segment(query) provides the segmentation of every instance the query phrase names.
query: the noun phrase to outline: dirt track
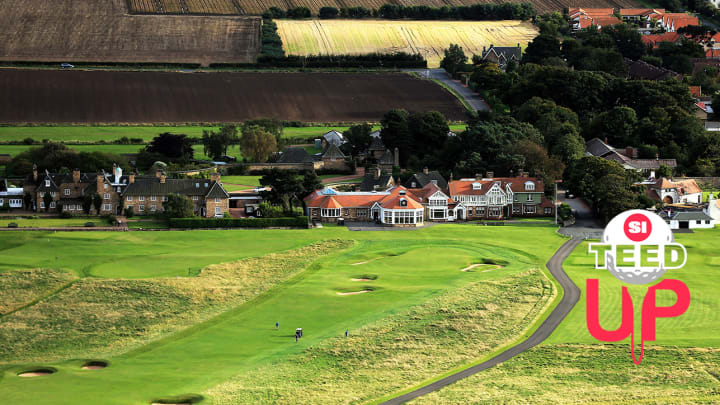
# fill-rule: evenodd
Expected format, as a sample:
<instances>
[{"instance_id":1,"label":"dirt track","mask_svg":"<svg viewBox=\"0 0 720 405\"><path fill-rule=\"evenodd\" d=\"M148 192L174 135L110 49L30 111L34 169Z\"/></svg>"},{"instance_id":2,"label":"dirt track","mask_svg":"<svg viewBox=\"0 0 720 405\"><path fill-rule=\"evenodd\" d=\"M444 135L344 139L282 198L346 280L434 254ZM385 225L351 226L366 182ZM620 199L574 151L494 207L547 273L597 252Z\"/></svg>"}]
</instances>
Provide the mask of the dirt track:
<instances>
[{"instance_id":1,"label":"dirt track","mask_svg":"<svg viewBox=\"0 0 720 405\"><path fill-rule=\"evenodd\" d=\"M351 122L378 121L386 111L395 108L402 108L412 111L441 111L448 119L461 120L465 118L464 109L458 100L446 90L432 82L415 78L407 74L307 73L190 73L144 72L21 70L0 70L0 123L138 123L233 122L262 117L313 122Z\"/></svg>"}]
</instances>

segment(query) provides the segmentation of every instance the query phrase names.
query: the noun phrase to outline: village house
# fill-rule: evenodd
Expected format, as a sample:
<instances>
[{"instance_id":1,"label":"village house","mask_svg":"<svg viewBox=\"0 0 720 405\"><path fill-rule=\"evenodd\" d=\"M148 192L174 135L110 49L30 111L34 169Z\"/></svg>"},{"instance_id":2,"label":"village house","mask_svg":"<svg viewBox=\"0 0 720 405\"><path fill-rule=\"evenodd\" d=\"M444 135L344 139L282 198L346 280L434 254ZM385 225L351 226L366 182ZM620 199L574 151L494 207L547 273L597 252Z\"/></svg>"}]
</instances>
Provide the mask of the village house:
<instances>
[{"instance_id":1,"label":"village house","mask_svg":"<svg viewBox=\"0 0 720 405\"><path fill-rule=\"evenodd\" d=\"M369 170L365 174L359 187L359 191L384 191L395 185L394 179L392 175L382 171L379 166L377 166Z\"/></svg>"},{"instance_id":2,"label":"village house","mask_svg":"<svg viewBox=\"0 0 720 405\"><path fill-rule=\"evenodd\" d=\"M140 215L159 213L164 211L163 203L167 201L167 197L171 194L185 195L193 201L195 215L208 218L217 217L223 217L225 213L229 211L229 195L222 186L219 173L211 173L211 179L168 179L162 171L157 171L155 177L140 177L130 176L127 187L122 194L124 201L124 207L133 209L135 214Z\"/></svg>"},{"instance_id":3,"label":"village house","mask_svg":"<svg viewBox=\"0 0 720 405\"><path fill-rule=\"evenodd\" d=\"M638 171L649 177L655 178L655 172L662 166L666 166L672 169L678 166L675 159L661 159L657 155L655 159L638 159L638 149L629 146L623 149L614 148L596 137L586 142L586 156L592 156L601 157L605 159L615 161L625 168Z\"/></svg>"},{"instance_id":4,"label":"village house","mask_svg":"<svg viewBox=\"0 0 720 405\"><path fill-rule=\"evenodd\" d=\"M266 164L271 167L281 169L310 170L329 169L341 171L346 171L350 169L349 163L339 147L332 143L328 143L323 153L311 155L302 147L289 147L281 154L277 162L280 165Z\"/></svg>"},{"instance_id":5,"label":"village house","mask_svg":"<svg viewBox=\"0 0 720 405\"><path fill-rule=\"evenodd\" d=\"M707 229L714 228L715 224L715 219L714 219L702 210L683 210L679 211L671 210L660 212L660 216L669 224L670 228L674 230L681 229Z\"/></svg>"},{"instance_id":6,"label":"village house","mask_svg":"<svg viewBox=\"0 0 720 405\"><path fill-rule=\"evenodd\" d=\"M322 147L325 148L329 145L334 145L338 147L342 146L343 144L347 142L344 136L340 131L332 130L322 135Z\"/></svg>"},{"instance_id":7,"label":"village house","mask_svg":"<svg viewBox=\"0 0 720 405\"><path fill-rule=\"evenodd\" d=\"M705 206L704 212L713 219L717 223L720 219L720 199L716 198L715 193L710 193L708 197L708 204L706 208Z\"/></svg>"},{"instance_id":8,"label":"village house","mask_svg":"<svg viewBox=\"0 0 720 405\"><path fill-rule=\"evenodd\" d=\"M337 222L340 218L347 222L363 222L372 221L389 226L422 226L424 222L424 206L403 186L398 186L382 192L339 192L329 188L313 192L304 199L306 207L306 213L311 221L324 222Z\"/></svg>"},{"instance_id":9,"label":"village house","mask_svg":"<svg viewBox=\"0 0 720 405\"><path fill-rule=\"evenodd\" d=\"M536 178L529 177L522 171L520 177L504 178L494 178L492 172L488 172L486 177L467 178L458 180L451 180L448 185L449 196L453 201L463 205L466 210L465 215L467 219L504 219L517 216L522 217L549 216L554 215L554 203L544 196L544 184Z\"/></svg>"},{"instance_id":10,"label":"village house","mask_svg":"<svg viewBox=\"0 0 720 405\"><path fill-rule=\"evenodd\" d=\"M407 188L424 188L427 184L433 183L441 189L447 189L448 184L444 177L437 171L429 171L427 167L425 167L422 173L415 173L405 182L404 186Z\"/></svg>"},{"instance_id":11,"label":"village house","mask_svg":"<svg viewBox=\"0 0 720 405\"><path fill-rule=\"evenodd\" d=\"M496 65L497 65L500 70L505 71L509 62L519 63L520 59L522 55L522 51L519 42L516 47L497 47L492 45L486 50L484 46L481 55L482 61L487 61Z\"/></svg>"},{"instance_id":12,"label":"village house","mask_svg":"<svg viewBox=\"0 0 720 405\"><path fill-rule=\"evenodd\" d=\"M23 188L15 187L9 187L7 180L8 179L0 178L0 210L7 210L17 208L23 208L24 201L24 195Z\"/></svg>"},{"instance_id":13,"label":"village house","mask_svg":"<svg viewBox=\"0 0 720 405\"><path fill-rule=\"evenodd\" d=\"M366 157L375 160L379 160L387 149L379 136L379 131L375 131L378 133L378 137L371 137L372 141L367 150Z\"/></svg>"},{"instance_id":14,"label":"village house","mask_svg":"<svg viewBox=\"0 0 720 405\"><path fill-rule=\"evenodd\" d=\"M647 189L646 195L655 201L662 201L665 205L676 204L702 204L702 191L694 179L688 179L679 181L675 181L664 178L661 178L656 180L652 179L648 181L637 183L637 185L645 185Z\"/></svg>"},{"instance_id":15,"label":"village house","mask_svg":"<svg viewBox=\"0 0 720 405\"><path fill-rule=\"evenodd\" d=\"M665 9L620 9L616 10L612 8L579 8L575 7L569 9L569 16L573 30L578 30L594 26L600 28L617 24L624 22L636 24L641 31L648 32L656 26L662 27L667 32L674 32L683 27L694 25L699 25L699 21L697 17L684 13L667 13ZM618 14L622 19L618 19Z\"/></svg>"}]
</instances>

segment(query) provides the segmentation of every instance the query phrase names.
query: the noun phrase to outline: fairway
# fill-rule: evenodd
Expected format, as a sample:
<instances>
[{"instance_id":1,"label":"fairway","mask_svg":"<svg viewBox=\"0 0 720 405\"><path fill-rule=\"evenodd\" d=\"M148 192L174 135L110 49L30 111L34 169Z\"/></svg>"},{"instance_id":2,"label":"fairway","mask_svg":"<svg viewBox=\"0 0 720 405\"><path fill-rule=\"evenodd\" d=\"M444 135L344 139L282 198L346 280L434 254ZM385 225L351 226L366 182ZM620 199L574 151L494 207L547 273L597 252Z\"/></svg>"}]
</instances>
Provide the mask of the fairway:
<instances>
[{"instance_id":1,"label":"fairway","mask_svg":"<svg viewBox=\"0 0 720 405\"><path fill-rule=\"evenodd\" d=\"M520 46L524 48L537 34L537 30L531 23L511 20L503 21L404 21L370 20L276 20L278 28L286 53L293 55L355 54L405 52L413 54L418 53L427 59L429 67L438 67L446 49L452 44L459 44L469 59L474 55L481 55L483 48L491 45L500 46Z\"/></svg>"},{"instance_id":2,"label":"fairway","mask_svg":"<svg viewBox=\"0 0 720 405\"><path fill-rule=\"evenodd\" d=\"M115 336L102 331L42 349L42 335L23 343L15 355L36 358L43 350L56 361L41 364L58 370L55 374L33 380L15 376L28 367L8 358L0 358L0 366L5 368L0 384L0 396L11 403L75 404L97 398L107 404L146 404L156 398L201 392L214 398L235 398L233 381L276 362L289 361L323 342L330 344L346 330L356 331L394 315L402 323L414 318L407 311L423 313L436 305L467 305L468 298L484 296L478 310L489 315L504 307L494 300L505 294L527 294L511 312L494 315L506 320L507 329L488 328L486 344L473 350L456 352L451 363L439 365L446 368L458 366L507 341L532 323L550 301L553 289L550 280L539 269L564 239L555 234L553 227L482 227L470 225L438 225L431 228L406 232L350 232L344 227L290 231L228 231L97 233L24 233L20 236L0 234L4 270L46 267L65 269L80 277L91 275L110 279L82 278L66 290L0 319L0 335L14 342L19 331L11 327L20 321L31 327L36 318L33 311L53 311L52 301L65 308L74 308L73 300L95 301L94 291L130 294L111 299L119 303L143 291L155 291L144 299L149 305L163 295L167 304L189 305L188 313L180 317L187 326L180 332L157 335L159 326L177 332L181 326L168 317L156 326L144 319L139 330L155 331L153 341L140 344L144 338L139 334L129 346L101 336ZM321 253L309 267L298 268L274 285L241 288L245 298L237 306L226 300L221 311L198 307L192 300L185 302L183 292L205 288L208 278L221 277L224 267L210 267L194 279L157 277L198 274L198 267L281 251L277 259L253 261L247 272L267 263L286 263L282 251L332 239L346 239L353 244ZM376 387L377 394L434 374L439 370L421 368L419 374ZM110 360L110 368L91 373L80 369L81 359L89 356ZM505 267L490 266L486 270L460 271L470 265L490 260L501 263ZM81 305L75 314L59 312L55 322L64 317L96 316ZM295 327L303 327L306 335L297 344L292 336ZM529 240L539 244L530 254L522 251ZM465 298L456 304L449 301L457 289ZM341 296L338 292L370 291L364 294ZM436 302L425 310L413 306ZM491 288L497 293L470 293ZM187 330L190 319L201 320ZM144 277L144 281L116 279ZM282 326L278 332L274 327L276 320ZM221 390L212 388L229 381ZM262 293L253 300L253 290ZM122 306L113 311L127 312ZM389 373L402 372L391 367ZM49 252L64 252L56 257Z\"/></svg>"}]
</instances>

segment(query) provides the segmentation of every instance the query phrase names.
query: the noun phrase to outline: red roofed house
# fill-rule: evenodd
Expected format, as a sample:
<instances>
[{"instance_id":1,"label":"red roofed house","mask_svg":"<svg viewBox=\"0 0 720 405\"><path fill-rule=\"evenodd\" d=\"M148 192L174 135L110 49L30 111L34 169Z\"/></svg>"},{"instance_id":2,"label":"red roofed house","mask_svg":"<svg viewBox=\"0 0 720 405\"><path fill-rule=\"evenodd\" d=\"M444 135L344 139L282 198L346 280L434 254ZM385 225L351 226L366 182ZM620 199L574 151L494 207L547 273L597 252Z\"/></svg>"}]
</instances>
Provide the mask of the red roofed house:
<instances>
[{"instance_id":1,"label":"red roofed house","mask_svg":"<svg viewBox=\"0 0 720 405\"><path fill-rule=\"evenodd\" d=\"M692 25L699 26L699 22L698 18L684 13L666 13L659 19L662 25L666 31L671 32L677 31L680 28Z\"/></svg>"},{"instance_id":2,"label":"red roofed house","mask_svg":"<svg viewBox=\"0 0 720 405\"><path fill-rule=\"evenodd\" d=\"M660 43L664 42L677 43L681 41L683 37L679 34L675 32L665 32L667 33L660 34L642 35L641 38L642 42L647 45L650 45L654 48L659 48Z\"/></svg>"},{"instance_id":3,"label":"red roofed house","mask_svg":"<svg viewBox=\"0 0 720 405\"><path fill-rule=\"evenodd\" d=\"M646 194L655 200L661 201L665 204L693 203L700 204L702 201L702 191L694 179L675 181L669 180L665 178L661 178L652 184L648 185L648 191Z\"/></svg>"},{"instance_id":4,"label":"red roofed house","mask_svg":"<svg viewBox=\"0 0 720 405\"><path fill-rule=\"evenodd\" d=\"M622 23L621 20L614 16L614 9L610 8L569 8L569 17L572 23L573 29L577 30L586 28L593 26L602 27Z\"/></svg>"},{"instance_id":5,"label":"red roofed house","mask_svg":"<svg viewBox=\"0 0 720 405\"><path fill-rule=\"evenodd\" d=\"M314 192L304 199L307 209L307 214L311 221L334 222L341 218L349 222L359 221L364 222L373 220L389 226L422 226L424 222L424 213L425 209L414 194L408 192L405 187L399 186L383 192L338 192L328 188Z\"/></svg>"},{"instance_id":6,"label":"red roofed house","mask_svg":"<svg viewBox=\"0 0 720 405\"><path fill-rule=\"evenodd\" d=\"M449 186L449 195L453 200L466 206L468 219L503 219L515 216L547 216L554 215L554 204L544 196L544 185L539 179L524 176L509 178L494 178L490 172L484 179L480 177L450 181Z\"/></svg>"}]
</instances>

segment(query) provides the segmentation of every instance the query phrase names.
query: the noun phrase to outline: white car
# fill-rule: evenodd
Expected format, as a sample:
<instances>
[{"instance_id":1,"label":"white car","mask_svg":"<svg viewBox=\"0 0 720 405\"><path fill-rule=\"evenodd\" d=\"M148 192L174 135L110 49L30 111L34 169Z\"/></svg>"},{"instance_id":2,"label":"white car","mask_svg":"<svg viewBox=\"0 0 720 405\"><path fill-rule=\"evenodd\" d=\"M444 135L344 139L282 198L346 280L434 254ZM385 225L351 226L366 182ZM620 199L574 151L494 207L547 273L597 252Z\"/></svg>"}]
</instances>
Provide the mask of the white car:
<instances>
[{"instance_id":1,"label":"white car","mask_svg":"<svg viewBox=\"0 0 720 405\"><path fill-rule=\"evenodd\" d=\"M61 66L63 68L74 68L74 65L67 63L62 63Z\"/></svg>"}]
</instances>

